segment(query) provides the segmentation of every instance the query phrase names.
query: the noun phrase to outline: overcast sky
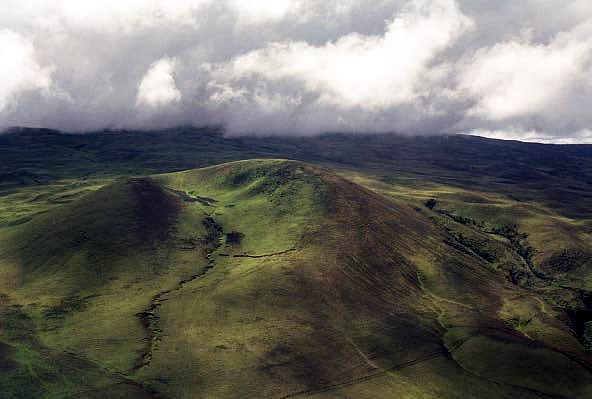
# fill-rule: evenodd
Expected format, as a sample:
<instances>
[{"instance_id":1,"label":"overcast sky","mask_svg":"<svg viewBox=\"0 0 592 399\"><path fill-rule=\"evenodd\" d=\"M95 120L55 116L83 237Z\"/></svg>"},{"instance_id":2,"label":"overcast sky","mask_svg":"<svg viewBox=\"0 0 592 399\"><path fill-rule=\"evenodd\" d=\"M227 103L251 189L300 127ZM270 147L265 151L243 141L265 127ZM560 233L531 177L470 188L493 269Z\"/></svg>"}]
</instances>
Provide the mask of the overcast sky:
<instances>
[{"instance_id":1,"label":"overcast sky","mask_svg":"<svg viewBox=\"0 0 592 399\"><path fill-rule=\"evenodd\" d=\"M469 133L492 137L563 143L592 142L592 0L155 0L0 0L0 126L40 126L72 131L84 131L108 128L157 128L189 124L196 125L223 124L230 134L278 134L307 135L330 131L366 133L392 131L410 134Z\"/></svg>"}]
</instances>

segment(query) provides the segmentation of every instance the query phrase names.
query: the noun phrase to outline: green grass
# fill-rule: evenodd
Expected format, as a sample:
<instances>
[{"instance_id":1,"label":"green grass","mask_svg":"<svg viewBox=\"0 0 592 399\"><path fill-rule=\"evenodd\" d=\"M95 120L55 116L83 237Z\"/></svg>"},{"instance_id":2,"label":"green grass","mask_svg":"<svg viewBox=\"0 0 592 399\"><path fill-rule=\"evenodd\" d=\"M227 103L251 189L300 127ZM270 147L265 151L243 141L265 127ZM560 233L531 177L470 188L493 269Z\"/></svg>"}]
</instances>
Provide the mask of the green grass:
<instances>
[{"instance_id":1,"label":"green grass","mask_svg":"<svg viewBox=\"0 0 592 399\"><path fill-rule=\"evenodd\" d=\"M566 247L588 251L587 231L580 221L559 214L540 202L521 203L505 195L427 182L379 178L373 175L341 170L353 183L329 171L298 162L273 159L259 159L153 176L90 181L75 188L75 179L60 186L28 186L3 199L16 205L1 208L0 247L1 282L0 287L0 349L4 355L0 376L11 397L145 397L186 398L290 397L357 398L392 397L413 398L535 398L544 395L587 398L592 388L589 355L585 354L584 339L571 331L565 311L580 306L574 290L561 284L576 285L576 272L588 270L587 263L555 275L550 281L536 276L530 267L544 271L543 261ZM536 249L529 266L520 251L528 244ZM563 226L552 245L546 226ZM431 197L437 200L432 210L424 205ZM63 204L48 200L69 195ZM38 195L43 197L31 205L23 204ZM511 279L517 271L524 273L523 279Z\"/></svg>"},{"instance_id":2,"label":"green grass","mask_svg":"<svg viewBox=\"0 0 592 399\"><path fill-rule=\"evenodd\" d=\"M577 363L558 353L545 348L528 346L528 343L521 343L501 340L484 336L479 336L474 338L470 338L457 350L453 354L454 359L465 369L476 375L499 383L522 387L550 395L565 396L577 398L586 398L592 395L592 387L588 384L582 386L582 381L589 379L589 373ZM559 370L571 370L568 374ZM549 376L554 376L551 384Z\"/></svg>"},{"instance_id":3,"label":"green grass","mask_svg":"<svg viewBox=\"0 0 592 399\"><path fill-rule=\"evenodd\" d=\"M272 253L294 248L305 231L314 228L315 220L325 212L323 188L319 178L310 173L310 169L298 163L289 163L279 160L261 160L259 161L237 162L198 170L159 176L158 180L167 187L198 195L205 194L216 201L211 207L201 207L216 219L224 227L226 232L235 231L244 234L239 250L252 255Z\"/></svg>"},{"instance_id":4,"label":"green grass","mask_svg":"<svg viewBox=\"0 0 592 399\"><path fill-rule=\"evenodd\" d=\"M509 273L512 269L516 272L525 269L517 255L507 237L498 232L505 230L514 230L525 237L519 244L525 249L532 247L532 266L536 272L549 278L555 287L564 286L588 290L592 283L592 239L589 219L571 218L563 215L557 210L536 201L523 202L502 194L468 189L434 183L418 183L399 179L391 180L351 171L343 171L344 175L352 180L396 201L420 208L453 234L455 238L476 253L489 261L495 269L501 269ZM436 204L432 212L426 208L425 203L433 198Z\"/></svg>"}]
</instances>

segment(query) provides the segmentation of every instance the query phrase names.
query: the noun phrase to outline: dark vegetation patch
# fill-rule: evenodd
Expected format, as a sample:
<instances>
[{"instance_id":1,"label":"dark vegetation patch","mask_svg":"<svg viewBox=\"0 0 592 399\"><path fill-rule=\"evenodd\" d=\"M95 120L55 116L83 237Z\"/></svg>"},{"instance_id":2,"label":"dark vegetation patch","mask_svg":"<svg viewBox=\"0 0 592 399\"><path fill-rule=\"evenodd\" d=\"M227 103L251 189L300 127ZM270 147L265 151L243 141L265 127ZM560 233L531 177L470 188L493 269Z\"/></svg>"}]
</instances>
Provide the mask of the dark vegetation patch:
<instances>
[{"instance_id":1,"label":"dark vegetation patch","mask_svg":"<svg viewBox=\"0 0 592 399\"><path fill-rule=\"evenodd\" d=\"M461 225L471 228L467 232L475 231L487 235L497 235L507 240L511 251L515 253L522 259L529 270L525 270L519 265L510 265L509 275L512 282L520 285L525 284L528 271L535 274L539 278L546 278L545 274L536 268L533 259L534 249L528 242L528 234L518 231L517 225L506 225L487 227L485 222L458 215L446 209L436 208L437 202L431 200L425 203L427 208L431 209ZM486 237L478 234L467 234L462 231L446 224L442 226L450 233L463 245L470 249L481 258L490 263L498 261L499 257L498 251ZM435 221L440 224L437 219L431 218ZM497 241L495 245L500 245Z\"/></svg>"},{"instance_id":2,"label":"dark vegetation patch","mask_svg":"<svg viewBox=\"0 0 592 399\"><path fill-rule=\"evenodd\" d=\"M573 271L582 267L583 266L592 262L592 254L577 250L563 249L563 250L545 259L540 265L541 269L549 273L565 273Z\"/></svg>"},{"instance_id":3,"label":"dark vegetation patch","mask_svg":"<svg viewBox=\"0 0 592 399\"><path fill-rule=\"evenodd\" d=\"M136 199L135 202L135 211L138 229L143 241L147 244L154 244L165 241L169 238L180 209L180 205L176 199L165 191L161 186L154 182L147 179L133 179L129 181Z\"/></svg>"},{"instance_id":4,"label":"dark vegetation patch","mask_svg":"<svg viewBox=\"0 0 592 399\"><path fill-rule=\"evenodd\" d=\"M455 214L454 213L444 209L437 209L437 212L443 215L447 216L452 219L456 222L467 226L476 226L481 228L485 227L483 222L479 222L471 218L462 216Z\"/></svg>"},{"instance_id":5,"label":"dark vegetation patch","mask_svg":"<svg viewBox=\"0 0 592 399\"><path fill-rule=\"evenodd\" d=\"M571 325L574 331L582 343L585 347L587 351L592 352L592 294L582 291L579 292L580 305L576 307L567 310Z\"/></svg>"},{"instance_id":6,"label":"dark vegetation patch","mask_svg":"<svg viewBox=\"0 0 592 399\"><path fill-rule=\"evenodd\" d=\"M66 204L71 202L75 199L79 197L83 193L73 193L69 194L66 194L58 196L57 197L48 199L48 202L55 204Z\"/></svg>"},{"instance_id":7,"label":"dark vegetation patch","mask_svg":"<svg viewBox=\"0 0 592 399\"><path fill-rule=\"evenodd\" d=\"M582 335L582 339L584 347L585 347L588 352L592 352L592 320L585 323L584 322L584 327Z\"/></svg>"},{"instance_id":8,"label":"dark vegetation patch","mask_svg":"<svg viewBox=\"0 0 592 399\"><path fill-rule=\"evenodd\" d=\"M458 239L445 239L445 244L459 251L460 252L470 256L474 255L473 254L470 247L465 243L464 243Z\"/></svg>"},{"instance_id":9,"label":"dark vegetation patch","mask_svg":"<svg viewBox=\"0 0 592 399\"><path fill-rule=\"evenodd\" d=\"M425 205L428 209L433 210L437 204L437 201L433 198L426 201Z\"/></svg>"},{"instance_id":10,"label":"dark vegetation patch","mask_svg":"<svg viewBox=\"0 0 592 399\"><path fill-rule=\"evenodd\" d=\"M18 363L11 358L14 356L14 351L12 347L0 341L0 374L14 369L17 367Z\"/></svg>"},{"instance_id":11,"label":"dark vegetation patch","mask_svg":"<svg viewBox=\"0 0 592 399\"><path fill-rule=\"evenodd\" d=\"M211 198L199 196L192 191L188 193L184 191L180 190L176 190L169 188L166 189L174 193L180 197L184 202L191 203L199 203L205 206L211 206L218 202L216 200Z\"/></svg>"},{"instance_id":12,"label":"dark vegetation patch","mask_svg":"<svg viewBox=\"0 0 592 399\"><path fill-rule=\"evenodd\" d=\"M206 236L202 240L206 247L210 249L219 246L219 241L222 235L223 231L223 227L217 223L215 219L210 216L208 216L203 219L202 223L206 230Z\"/></svg>"},{"instance_id":13,"label":"dark vegetation patch","mask_svg":"<svg viewBox=\"0 0 592 399\"><path fill-rule=\"evenodd\" d=\"M7 227L17 226L28 222L32 220L34 216L24 216L24 217L13 219L1 224L0 223L0 227L6 226Z\"/></svg>"},{"instance_id":14,"label":"dark vegetation patch","mask_svg":"<svg viewBox=\"0 0 592 399\"><path fill-rule=\"evenodd\" d=\"M322 359L320 359L312 353L299 353L292 348L280 344L266 354L262 366L260 366L261 370L269 373L275 368L284 366L290 370L291 377L304 384L312 391L319 389L331 383L331 380L325 376L326 372Z\"/></svg>"},{"instance_id":15,"label":"dark vegetation patch","mask_svg":"<svg viewBox=\"0 0 592 399\"><path fill-rule=\"evenodd\" d=\"M232 255L232 257L237 258L247 258L258 259L262 258L273 257L283 255L297 250L297 248L290 248L285 250L277 252L272 253L255 255L256 254L238 254ZM221 256L231 256L228 254L218 254Z\"/></svg>"},{"instance_id":16,"label":"dark vegetation patch","mask_svg":"<svg viewBox=\"0 0 592 399\"><path fill-rule=\"evenodd\" d=\"M2 397L5 399L38 399L43 397L47 392L31 372L25 367L20 366L17 362L12 363L7 359L2 359L0 363L4 363L7 367L0 366L0 386L2 390Z\"/></svg>"},{"instance_id":17,"label":"dark vegetation patch","mask_svg":"<svg viewBox=\"0 0 592 399\"><path fill-rule=\"evenodd\" d=\"M14 306L0 306L0 340L6 340L10 342L18 342L22 343L35 344L37 341L35 334L35 325L31 317L24 312L20 306L12 305Z\"/></svg>"},{"instance_id":18,"label":"dark vegetation patch","mask_svg":"<svg viewBox=\"0 0 592 399\"><path fill-rule=\"evenodd\" d=\"M524 261L534 275L541 279L547 279L547 276L536 267L533 260L534 249L528 242L528 233L519 232L516 225L504 225L499 227L495 227L488 231L490 233L500 235L508 240L512 248Z\"/></svg>"},{"instance_id":19,"label":"dark vegetation patch","mask_svg":"<svg viewBox=\"0 0 592 399\"><path fill-rule=\"evenodd\" d=\"M99 295L94 295L82 297L78 295L71 295L61 299L57 305L47 308L44 312L44 316L49 319L56 319L63 318L68 315L74 313L83 311L87 309L89 300L98 296Z\"/></svg>"},{"instance_id":20,"label":"dark vegetation patch","mask_svg":"<svg viewBox=\"0 0 592 399\"><path fill-rule=\"evenodd\" d=\"M240 232L234 231L230 232L226 234L226 239L225 241L227 245L240 245L244 237L244 234Z\"/></svg>"},{"instance_id":21,"label":"dark vegetation patch","mask_svg":"<svg viewBox=\"0 0 592 399\"><path fill-rule=\"evenodd\" d=\"M484 221L477 221L471 218L459 216L445 209L438 209L436 199L426 201L425 206L430 209L462 226L455 227L455 224L445 223L437 217L433 216L430 217L433 221L440 225L449 233L454 237L454 240L448 240L447 244L452 246L461 251L470 255L476 255L488 263L493 264L497 264L503 255L504 250L500 246L504 245L488 236L493 233L486 228ZM503 265L502 269L507 270L513 283L518 284L524 284L527 273L521 265L513 264L509 265Z\"/></svg>"}]
</instances>

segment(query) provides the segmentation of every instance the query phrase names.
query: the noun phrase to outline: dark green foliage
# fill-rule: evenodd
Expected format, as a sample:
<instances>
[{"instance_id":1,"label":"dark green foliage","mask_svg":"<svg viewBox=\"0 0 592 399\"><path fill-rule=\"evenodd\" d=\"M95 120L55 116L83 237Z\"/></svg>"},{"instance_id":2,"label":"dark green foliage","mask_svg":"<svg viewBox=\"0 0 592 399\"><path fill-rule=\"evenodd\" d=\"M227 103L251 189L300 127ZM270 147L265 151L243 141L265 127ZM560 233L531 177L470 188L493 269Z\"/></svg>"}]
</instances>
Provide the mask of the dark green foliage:
<instances>
[{"instance_id":1,"label":"dark green foliage","mask_svg":"<svg viewBox=\"0 0 592 399\"><path fill-rule=\"evenodd\" d=\"M592 262L592 254L581 251L565 249L545 260L541 267L544 270L549 270L555 272L568 272L573 271L591 262Z\"/></svg>"},{"instance_id":2,"label":"dark green foliage","mask_svg":"<svg viewBox=\"0 0 592 399\"><path fill-rule=\"evenodd\" d=\"M205 228L207 233L205 239L206 243L217 243L222 235L224 229L216 222L214 218L209 216L203 219L202 223Z\"/></svg>"},{"instance_id":3,"label":"dark green foliage","mask_svg":"<svg viewBox=\"0 0 592 399\"><path fill-rule=\"evenodd\" d=\"M45 317L50 318L59 318L64 317L71 313L85 310L87 306L88 297L83 298L77 295L72 295L62 299L59 304L48 308L44 310Z\"/></svg>"},{"instance_id":4,"label":"dark green foliage","mask_svg":"<svg viewBox=\"0 0 592 399\"><path fill-rule=\"evenodd\" d=\"M491 231L491 233L500 235L508 239L514 249L524 260L528 265L533 267L533 271L539 275L540 278L545 276L541 273L534 269L533 258L534 248L528 244L527 240L528 238L528 234L519 232L516 225L505 225L498 227L494 227Z\"/></svg>"},{"instance_id":5,"label":"dark green foliage","mask_svg":"<svg viewBox=\"0 0 592 399\"><path fill-rule=\"evenodd\" d=\"M482 222L478 222L471 218L466 217L457 215L447 210L443 209L439 209L436 211L451 218L458 223L465 225L471 225L476 226L483 227L483 223Z\"/></svg>"},{"instance_id":6,"label":"dark green foliage","mask_svg":"<svg viewBox=\"0 0 592 399\"><path fill-rule=\"evenodd\" d=\"M587 321L584 325L584 329L582 337L583 343L588 352L592 352L592 319L591 321Z\"/></svg>"},{"instance_id":7,"label":"dark green foliage","mask_svg":"<svg viewBox=\"0 0 592 399\"><path fill-rule=\"evenodd\" d=\"M241 232L233 231L226 234L226 244L231 245L239 245L241 242L244 236Z\"/></svg>"}]
</instances>

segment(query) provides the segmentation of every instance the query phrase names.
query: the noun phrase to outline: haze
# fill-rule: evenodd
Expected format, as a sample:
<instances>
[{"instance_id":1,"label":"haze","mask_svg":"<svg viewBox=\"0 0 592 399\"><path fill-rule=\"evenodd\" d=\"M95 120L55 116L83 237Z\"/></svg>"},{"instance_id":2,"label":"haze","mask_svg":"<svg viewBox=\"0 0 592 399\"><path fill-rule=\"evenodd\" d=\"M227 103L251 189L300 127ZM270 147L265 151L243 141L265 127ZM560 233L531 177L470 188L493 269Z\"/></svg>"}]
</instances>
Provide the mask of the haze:
<instances>
[{"instance_id":1,"label":"haze","mask_svg":"<svg viewBox=\"0 0 592 399\"><path fill-rule=\"evenodd\" d=\"M558 143L592 143L592 127L592 5L591 1L527 0L523 1L453 0L370 1L300 0L189 0L177 1L153 0L102 1L60 0L3 0L0 13L0 126L38 126L78 132L112 128L152 129L180 125L223 125L229 134L311 135L329 131L362 133L389 132L412 134L470 133L489 137Z\"/></svg>"}]
</instances>

